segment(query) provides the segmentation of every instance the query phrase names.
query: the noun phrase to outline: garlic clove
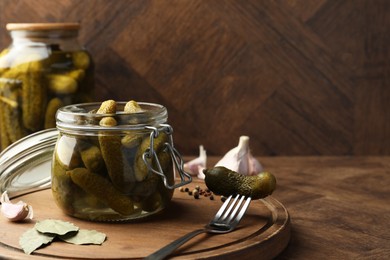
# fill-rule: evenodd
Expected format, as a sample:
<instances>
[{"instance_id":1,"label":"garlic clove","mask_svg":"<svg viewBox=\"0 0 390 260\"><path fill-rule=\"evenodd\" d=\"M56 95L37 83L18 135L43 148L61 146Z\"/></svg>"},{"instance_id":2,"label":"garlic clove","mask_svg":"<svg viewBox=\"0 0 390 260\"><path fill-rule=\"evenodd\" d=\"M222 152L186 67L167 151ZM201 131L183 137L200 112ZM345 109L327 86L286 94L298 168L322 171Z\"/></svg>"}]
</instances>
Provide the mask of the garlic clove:
<instances>
[{"instance_id":1,"label":"garlic clove","mask_svg":"<svg viewBox=\"0 0 390 260\"><path fill-rule=\"evenodd\" d=\"M239 140L239 142L238 146L230 150L223 156L221 160L216 163L215 166L223 166L233 171L246 175L248 171L248 162L247 157L246 157L249 150L249 137L247 136L241 136Z\"/></svg>"},{"instance_id":2,"label":"garlic clove","mask_svg":"<svg viewBox=\"0 0 390 260\"><path fill-rule=\"evenodd\" d=\"M197 169L198 167L197 174L197 178L202 179L204 180L205 178L205 173L204 175L203 170L204 170L207 168L199 165L198 165Z\"/></svg>"},{"instance_id":3,"label":"garlic clove","mask_svg":"<svg viewBox=\"0 0 390 260\"><path fill-rule=\"evenodd\" d=\"M255 158L253 156L249 150L248 157L248 164L249 166L248 175L256 175L263 171L264 170L263 167L259 161Z\"/></svg>"},{"instance_id":4,"label":"garlic clove","mask_svg":"<svg viewBox=\"0 0 390 260\"><path fill-rule=\"evenodd\" d=\"M7 218L12 221L16 221L25 219L28 215L29 211L28 205L25 203L18 204L5 203L1 205L3 206L2 207L1 211L3 215Z\"/></svg>"},{"instance_id":5,"label":"garlic clove","mask_svg":"<svg viewBox=\"0 0 390 260\"><path fill-rule=\"evenodd\" d=\"M224 155L220 161L215 164L215 166L223 166L231 170L239 173L245 175L253 175L257 174L262 171L263 168L258 160L252 156L250 152L249 145L249 136L240 136L238 146L230 150Z\"/></svg>"},{"instance_id":6,"label":"garlic clove","mask_svg":"<svg viewBox=\"0 0 390 260\"><path fill-rule=\"evenodd\" d=\"M206 166L207 160L207 156L206 151L203 146L204 145L200 145L199 148L199 156L196 158L184 164L184 169L190 173L190 174L195 176L198 175L198 166L205 168Z\"/></svg>"},{"instance_id":7,"label":"garlic clove","mask_svg":"<svg viewBox=\"0 0 390 260\"><path fill-rule=\"evenodd\" d=\"M9 219L11 221L20 221L26 219L26 218L31 219L33 218L33 211L31 206L26 203L22 201L19 201L19 202L15 204L10 202L7 192L5 191L2 195L0 199L1 205L1 211L2 215Z\"/></svg>"},{"instance_id":8,"label":"garlic clove","mask_svg":"<svg viewBox=\"0 0 390 260\"><path fill-rule=\"evenodd\" d=\"M237 149L234 148L225 154L223 158L214 165L217 166L223 166L229 169L237 172L240 167L241 160L239 158L237 153Z\"/></svg>"}]
</instances>

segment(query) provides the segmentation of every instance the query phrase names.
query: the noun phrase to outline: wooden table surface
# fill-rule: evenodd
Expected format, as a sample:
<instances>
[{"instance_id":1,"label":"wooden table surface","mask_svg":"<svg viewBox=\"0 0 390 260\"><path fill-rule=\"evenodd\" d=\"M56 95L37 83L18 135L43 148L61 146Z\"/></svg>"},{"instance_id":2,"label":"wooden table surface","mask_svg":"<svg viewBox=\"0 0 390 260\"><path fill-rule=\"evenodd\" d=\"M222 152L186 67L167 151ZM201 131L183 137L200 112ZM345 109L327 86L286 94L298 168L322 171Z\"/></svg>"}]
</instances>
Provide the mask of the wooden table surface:
<instances>
[{"instance_id":1,"label":"wooden table surface","mask_svg":"<svg viewBox=\"0 0 390 260\"><path fill-rule=\"evenodd\" d=\"M291 219L291 239L289 245L276 259L390 259L390 157L386 157L277 157L259 158L265 169L275 174L278 186L272 197L279 200L289 211Z\"/></svg>"},{"instance_id":2,"label":"wooden table surface","mask_svg":"<svg viewBox=\"0 0 390 260\"><path fill-rule=\"evenodd\" d=\"M291 222L291 237L287 248L275 259L388 259L390 255L390 206L388 202L390 197L390 157L258 157L266 170L273 173L277 179L277 188L272 197L282 203L289 213ZM208 165L212 167L219 158L214 157L208 157ZM0 259L2 254L7 248L0 248ZM0 233L5 234L6 230L0 228ZM201 220L202 224L208 216ZM259 260L262 256L259 251ZM187 161L192 157L186 157Z\"/></svg>"}]
</instances>

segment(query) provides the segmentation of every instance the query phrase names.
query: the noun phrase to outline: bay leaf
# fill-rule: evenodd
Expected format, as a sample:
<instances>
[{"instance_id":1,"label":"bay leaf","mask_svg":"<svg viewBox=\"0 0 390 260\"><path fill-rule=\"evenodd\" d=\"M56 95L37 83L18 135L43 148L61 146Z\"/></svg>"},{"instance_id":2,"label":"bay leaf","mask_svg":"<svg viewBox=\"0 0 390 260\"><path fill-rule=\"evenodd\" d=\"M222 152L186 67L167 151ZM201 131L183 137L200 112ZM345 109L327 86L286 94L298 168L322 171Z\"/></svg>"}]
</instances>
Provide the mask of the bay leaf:
<instances>
[{"instance_id":1,"label":"bay leaf","mask_svg":"<svg viewBox=\"0 0 390 260\"><path fill-rule=\"evenodd\" d=\"M92 244L100 245L105 241L106 237L107 236L103 233L93 230L80 229L77 233L69 233L58 237L62 240L66 242L79 245Z\"/></svg>"},{"instance_id":2,"label":"bay leaf","mask_svg":"<svg viewBox=\"0 0 390 260\"><path fill-rule=\"evenodd\" d=\"M23 250L26 254L30 254L34 251L40 247L45 244L51 243L55 237L55 235L53 234L44 234L39 232L34 228L28 230L22 234L19 240L19 244L22 248Z\"/></svg>"},{"instance_id":3,"label":"bay leaf","mask_svg":"<svg viewBox=\"0 0 390 260\"><path fill-rule=\"evenodd\" d=\"M78 227L73 224L72 223L59 220L49 219L45 219L47 220L40 221L35 224L35 229L40 232L43 233L48 233L60 235L64 235L70 232L74 232L79 230L79 227Z\"/></svg>"}]
</instances>

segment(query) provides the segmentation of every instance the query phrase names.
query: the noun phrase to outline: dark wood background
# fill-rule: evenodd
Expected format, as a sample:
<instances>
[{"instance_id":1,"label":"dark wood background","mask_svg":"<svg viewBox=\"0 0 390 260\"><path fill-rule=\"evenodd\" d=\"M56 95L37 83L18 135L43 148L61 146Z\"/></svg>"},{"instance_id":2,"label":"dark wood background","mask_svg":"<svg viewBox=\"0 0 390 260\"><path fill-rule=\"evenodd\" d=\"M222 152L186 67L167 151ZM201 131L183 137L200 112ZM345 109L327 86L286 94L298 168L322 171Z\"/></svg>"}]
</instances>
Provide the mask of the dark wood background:
<instances>
[{"instance_id":1,"label":"dark wood background","mask_svg":"<svg viewBox=\"0 0 390 260\"><path fill-rule=\"evenodd\" d=\"M251 149L255 155L390 155L390 49L390 2L386 0L348 0L344 1L322 0L301 1L295 0L245 0L177 0L173 1L121 0L0 0L0 49L5 47L11 42L4 25L9 22L66 22L79 21L83 24L79 39L93 55L96 63L96 99L136 100L161 103L168 108L170 124L174 127L175 146L184 154L198 154L198 144L203 144L210 155L221 155L237 144L240 135L249 135L251 139Z\"/></svg>"}]
</instances>

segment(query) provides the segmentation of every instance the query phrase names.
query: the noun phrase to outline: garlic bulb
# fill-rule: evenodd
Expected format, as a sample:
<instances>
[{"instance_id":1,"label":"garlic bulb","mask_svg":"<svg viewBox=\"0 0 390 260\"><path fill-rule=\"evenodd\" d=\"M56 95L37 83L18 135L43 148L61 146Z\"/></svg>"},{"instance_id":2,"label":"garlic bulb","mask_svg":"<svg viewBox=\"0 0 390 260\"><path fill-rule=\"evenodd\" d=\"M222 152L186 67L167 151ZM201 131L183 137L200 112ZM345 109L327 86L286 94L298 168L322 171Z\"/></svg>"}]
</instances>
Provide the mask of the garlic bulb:
<instances>
[{"instance_id":1,"label":"garlic bulb","mask_svg":"<svg viewBox=\"0 0 390 260\"><path fill-rule=\"evenodd\" d=\"M203 146L204 145L200 145L199 148L199 157L196 158L184 164L184 169L190 173L192 175L196 176L203 175L203 170L206 166L207 160L207 156L206 151Z\"/></svg>"},{"instance_id":2,"label":"garlic bulb","mask_svg":"<svg viewBox=\"0 0 390 260\"><path fill-rule=\"evenodd\" d=\"M20 221L26 219L26 218L31 219L33 218L33 210L31 206L26 203L22 201L20 201L15 204L11 203L8 196L7 191L5 191L1 196L0 200L1 204L1 213L7 218L11 221Z\"/></svg>"},{"instance_id":3,"label":"garlic bulb","mask_svg":"<svg viewBox=\"0 0 390 260\"><path fill-rule=\"evenodd\" d=\"M231 170L239 173L245 175L255 175L263 171L263 168L259 161L255 158L252 155L249 148L249 136L241 136L239 140L238 146L234 148L227 152L221 160L217 162L215 166L223 166Z\"/></svg>"}]
</instances>

